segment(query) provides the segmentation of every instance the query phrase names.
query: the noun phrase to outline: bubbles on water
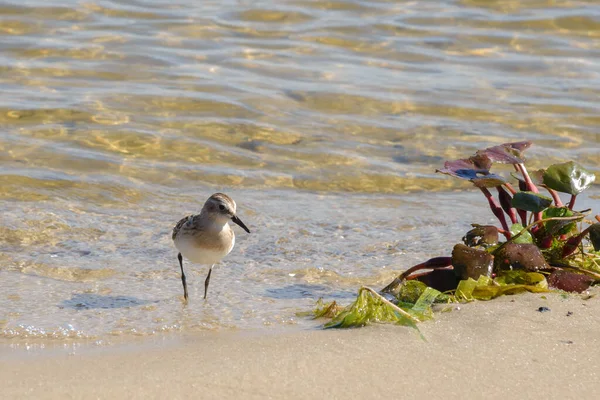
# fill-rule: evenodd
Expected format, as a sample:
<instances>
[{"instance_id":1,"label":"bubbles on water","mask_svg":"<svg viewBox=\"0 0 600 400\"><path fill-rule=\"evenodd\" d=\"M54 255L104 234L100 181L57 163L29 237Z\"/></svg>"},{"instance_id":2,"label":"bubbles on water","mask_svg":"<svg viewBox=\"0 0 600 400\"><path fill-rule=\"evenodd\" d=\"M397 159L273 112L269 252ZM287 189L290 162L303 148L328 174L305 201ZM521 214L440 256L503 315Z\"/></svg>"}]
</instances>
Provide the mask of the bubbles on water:
<instances>
[{"instance_id":1,"label":"bubbles on water","mask_svg":"<svg viewBox=\"0 0 600 400\"><path fill-rule=\"evenodd\" d=\"M48 328L38 327L31 325L20 324L12 327L6 327L0 330L0 337L9 338L31 339L35 338L42 339L88 339L94 337L88 335L82 331L77 329L70 324L66 324L62 326Z\"/></svg>"}]
</instances>

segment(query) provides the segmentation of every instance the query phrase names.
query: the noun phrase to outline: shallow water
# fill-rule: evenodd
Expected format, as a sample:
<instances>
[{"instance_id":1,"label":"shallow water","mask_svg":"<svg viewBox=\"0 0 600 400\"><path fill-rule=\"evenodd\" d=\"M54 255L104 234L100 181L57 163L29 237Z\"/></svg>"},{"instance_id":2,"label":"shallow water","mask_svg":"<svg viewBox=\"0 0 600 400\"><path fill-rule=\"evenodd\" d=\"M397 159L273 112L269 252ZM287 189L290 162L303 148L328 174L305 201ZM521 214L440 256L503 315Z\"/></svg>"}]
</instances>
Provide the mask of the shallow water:
<instances>
[{"instance_id":1,"label":"shallow water","mask_svg":"<svg viewBox=\"0 0 600 400\"><path fill-rule=\"evenodd\" d=\"M468 155L478 148L513 140L533 139L535 146L528 151L532 167L573 158L595 172L599 172L600 6L594 1L451 1L423 2L349 1L98 1L94 2L30 0L0 4L0 252L0 338L102 338L209 329L236 329L313 326L294 314L310 309L319 296L349 301L361 284L384 286L399 270L431 256L446 254L470 223L493 221L478 194L451 192L465 185L434 173L444 160ZM201 301L205 268L188 264L192 300L188 307L181 307L181 285L169 231L181 217L198 211L206 198L215 191L225 191L237 200L241 216L253 234L237 231L237 247L215 271L208 301ZM596 207L597 197L577 204Z\"/></svg>"}]
</instances>

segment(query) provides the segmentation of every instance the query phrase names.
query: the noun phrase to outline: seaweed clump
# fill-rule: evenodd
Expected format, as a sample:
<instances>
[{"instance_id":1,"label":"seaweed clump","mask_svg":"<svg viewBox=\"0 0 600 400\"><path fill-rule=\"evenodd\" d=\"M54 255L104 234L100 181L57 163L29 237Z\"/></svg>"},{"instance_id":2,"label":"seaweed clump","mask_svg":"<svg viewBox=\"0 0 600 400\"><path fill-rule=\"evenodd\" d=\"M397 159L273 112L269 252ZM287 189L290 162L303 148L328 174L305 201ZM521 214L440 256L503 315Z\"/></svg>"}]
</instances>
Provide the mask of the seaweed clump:
<instances>
[{"instance_id":1,"label":"seaweed clump","mask_svg":"<svg viewBox=\"0 0 600 400\"><path fill-rule=\"evenodd\" d=\"M489 300L502 295L524 292L547 292L553 290L581 293L600 280L600 214L594 217L595 221L586 219L590 210L574 210L577 196L594 183L595 175L573 161L551 165L547 168L530 172L526 170L523 152L532 145L529 141L502 144L478 151L472 157L447 162L437 172L470 181L482 192L500 226L475 224L454 247L450 256L436 257L409 268L379 292L365 286L361 288L354 303L344 308L335 303L324 304L321 300L313 316L332 319L324 326L340 328L362 326L371 322L392 323L415 327L417 322L432 318L432 304L481 300ZM495 163L512 165L515 172L511 174L513 183L503 176L490 172ZM559 193L570 195L567 203L562 202Z\"/></svg>"}]
</instances>

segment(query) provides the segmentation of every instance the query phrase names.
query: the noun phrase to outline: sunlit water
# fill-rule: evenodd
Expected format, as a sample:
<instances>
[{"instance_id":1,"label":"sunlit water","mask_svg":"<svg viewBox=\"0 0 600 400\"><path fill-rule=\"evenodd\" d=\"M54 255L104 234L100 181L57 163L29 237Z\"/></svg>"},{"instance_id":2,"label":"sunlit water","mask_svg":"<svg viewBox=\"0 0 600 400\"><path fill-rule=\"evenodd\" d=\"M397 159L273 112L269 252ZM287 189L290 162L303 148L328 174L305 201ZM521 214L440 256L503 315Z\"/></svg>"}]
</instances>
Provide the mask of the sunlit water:
<instances>
[{"instance_id":1,"label":"sunlit water","mask_svg":"<svg viewBox=\"0 0 600 400\"><path fill-rule=\"evenodd\" d=\"M402 269L430 257L447 254L472 222L493 222L486 204L477 194L452 192L466 186L433 172L446 160L466 156L479 147L528 138L536 143L528 153L533 168L573 158L593 171L599 172L600 6L596 1L289 1L25 1L0 3L0 283L0 338L109 338L195 330L306 327L314 324L295 315L311 308L319 297L349 302L361 285L384 286ZM206 268L188 263L191 303L184 308L176 254L170 239L171 228L181 217L198 211L206 198L216 190L231 194L252 234L237 230L237 247L213 273L208 301L201 300ZM598 196L582 200L578 205L596 207Z\"/></svg>"}]
</instances>

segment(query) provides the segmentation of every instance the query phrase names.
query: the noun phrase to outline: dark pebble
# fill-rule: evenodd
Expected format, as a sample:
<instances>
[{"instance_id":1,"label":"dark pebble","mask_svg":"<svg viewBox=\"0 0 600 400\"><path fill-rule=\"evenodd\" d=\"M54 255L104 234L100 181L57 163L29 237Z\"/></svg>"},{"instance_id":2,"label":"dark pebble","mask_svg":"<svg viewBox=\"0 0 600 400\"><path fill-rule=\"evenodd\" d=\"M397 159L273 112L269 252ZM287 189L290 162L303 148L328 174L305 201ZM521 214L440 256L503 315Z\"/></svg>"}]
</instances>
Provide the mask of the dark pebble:
<instances>
[{"instance_id":1,"label":"dark pebble","mask_svg":"<svg viewBox=\"0 0 600 400\"><path fill-rule=\"evenodd\" d=\"M547 307L542 307L544 306L540 307L536 310L539 312L547 312L552 311Z\"/></svg>"}]
</instances>

